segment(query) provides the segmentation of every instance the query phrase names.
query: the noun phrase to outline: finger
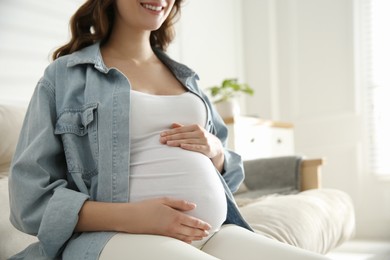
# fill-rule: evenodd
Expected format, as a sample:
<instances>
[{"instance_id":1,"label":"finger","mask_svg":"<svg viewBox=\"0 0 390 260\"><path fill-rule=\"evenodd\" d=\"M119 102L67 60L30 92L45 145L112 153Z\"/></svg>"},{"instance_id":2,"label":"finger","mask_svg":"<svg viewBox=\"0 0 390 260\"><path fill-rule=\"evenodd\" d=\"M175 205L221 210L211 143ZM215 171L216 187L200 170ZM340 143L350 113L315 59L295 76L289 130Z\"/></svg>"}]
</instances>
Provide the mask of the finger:
<instances>
[{"instance_id":1,"label":"finger","mask_svg":"<svg viewBox=\"0 0 390 260\"><path fill-rule=\"evenodd\" d=\"M187 127L188 131L180 131L176 129L174 129L178 131L177 132L173 132L173 129L172 132L169 134L161 134L160 139L167 140L165 141L174 140L193 139L197 139L206 140L208 139L209 133L204 130L197 128L188 128ZM183 127L179 129L183 129L185 127Z\"/></svg>"},{"instance_id":2,"label":"finger","mask_svg":"<svg viewBox=\"0 0 390 260\"><path fill-rule=\"evenodd\" d=\"M192 210L196 208L196 204L194 203L183 200L179 200L170 198L163 198L162 201L163 204L177 210L182 211L187 211Z\"/></svg>"},{"instance_id":3,"label":"finger","mask_svg":"<svg viewBox=\"0 0 390 260\"><path fill-rule=\"evenodd\" d=\"M181 221L182 225L185 226L189 227L192 230L196 232L196 230L206 231L211 229L211 225L206 222L194 217L188 215L184 215L183 219ZM190 233L190 234L187 235L195 235Z\"/></svg>"},{"instance_id":4,"label":"finger","mask_svg":"<svg viewBox=\"0 0 390 260\"><path fill-rule=\"evenodd\" d=\"M180 143L180 147L183 149L190 151L198 152L202 153L206 153L209 150L205 145L193 143L189 143L185 142L187 143ZM170 144L168 143L167 143L168 145Z\"/></svg>"},{"instance_id":5,"label":"finger","mask_svg":"<svg viewBox=\"0 0 390 260\"><path fill-rule=\"evenodd\" d=\"M171 145L173 141L182 143L187 142L190 140L195 143L204 142L206 140L202 134L197 132L187 132L185 133L179 133L166 136L161 136L160 138L160 142L164 144L166 144L171 141ZM179 143L175 143L176 145ZM202 140L204 141L199 141Z\"/></svg>"},{"instance_id":6,"label":"finger","mask_svg":"<svg viewBox=\"0 0 390 260\"><path fill-rule=\"evenodd\" d=\"M184 125L177 123L173 123L171 126L171 128L177 128L185 126Z\"/></svg>"},{"instance_id":7,"label":"finger","mask_svg":"<svg viewBox=\"0 0 390 260\"><path fill-rule=\"evenodd\" d=\"M180 148L184 150L200 153L204 155L209 158L213 158L218 153L211 149L211 147L207 145L197 144L192 144L182 143L181 145L180 143Z\"/></svg>"},{"instance_id":8,"label":"finger","mask_svg":"<svg viewBox=\"0 0 390 260\"><path fill-rule=\"evenodd\" d=\"M181 133L188 132L193 132L199 130L201 130L201 127L198 125L191 125L185 126L178 124L180 126L171 129L169 130L163 131L160 135L164 137L165 136Z\"/></svg>"},{"instance_id":9,"label":"finger","mask_svg":"<svg viewBox=\"0 0 390 260\"><path fill-rule=\"evenodd\" d=\"M183 225L182 225L178 233L178 236L181 236L189 238L192 240L198 240L208 236L209 235L209 231L208 230L193 228Z\"/></svg>"},{"instance_id":10,"label":"finger","mask_svg":"<svg viewBox=\"0 0 390 260\"><path fill-rule=\"evenodd\" d=\"M185 132L181 133L178 133L166 136L163 138L166 138L167 141L174 140L179 140L194 139L198 139L202 136L197 132Z\"/></svg>"},{"instance_id":11,"label":"finger","mask_svg":"<svg viewBox=\"0 0 390 260\"><path fill-rule=\"evenodd\" d=\"M170 146L181 146L182 144L197 145L200 147L202 146L206 146L207 142L206 140L202 139L189 138L187 139L169 140L166 141L166 144Z\"/></svg>"}]
</instances>

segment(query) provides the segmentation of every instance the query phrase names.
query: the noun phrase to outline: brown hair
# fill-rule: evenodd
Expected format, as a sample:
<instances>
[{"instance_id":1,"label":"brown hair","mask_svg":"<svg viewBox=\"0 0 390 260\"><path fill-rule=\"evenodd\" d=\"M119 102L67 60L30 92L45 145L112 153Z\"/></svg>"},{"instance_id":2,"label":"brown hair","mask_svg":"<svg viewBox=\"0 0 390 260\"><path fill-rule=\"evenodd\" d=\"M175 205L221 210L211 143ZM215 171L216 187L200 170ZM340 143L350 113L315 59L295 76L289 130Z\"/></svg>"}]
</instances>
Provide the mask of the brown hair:
<instances>
[{"instance_id":1,"label":"brown hair","mask_svg":"<svg viewBox=\"0 0 390 260\"><path fill-rule=\"evenodd\" d=\"M60 57L74 52L100 41L104 42L109 38L113 25L115 16L114 5L114 0L87 0L76 12L71 18L70 23L71 38L68 43L54 51L52 58L54 60ZM180 9L182 0L176 0L171 12L165 21L158 30L152 32L150 38L151 46L159 48L165 51L170 43L174 39L175 33L173 26L180 13Z\"/></svg>"}]
</instances>

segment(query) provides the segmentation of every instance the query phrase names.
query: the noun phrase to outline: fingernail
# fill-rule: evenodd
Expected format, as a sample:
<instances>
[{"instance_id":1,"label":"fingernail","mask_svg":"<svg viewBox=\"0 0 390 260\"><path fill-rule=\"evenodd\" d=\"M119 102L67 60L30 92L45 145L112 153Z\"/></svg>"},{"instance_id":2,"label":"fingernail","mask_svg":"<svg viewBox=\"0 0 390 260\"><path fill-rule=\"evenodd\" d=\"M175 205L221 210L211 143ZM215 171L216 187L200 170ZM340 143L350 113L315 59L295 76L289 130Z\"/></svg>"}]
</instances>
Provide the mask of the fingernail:
<instances>
[{"instance_id":1,"label":"fingernail","mask_svg":"<svg viewBox=\"0 0 390 260\"><path fill-rule=\"evenodd\" d=\"M198 206L196 204L191 202L187 202L187 203L195 208Z\"/></svg>"}]
</instances>

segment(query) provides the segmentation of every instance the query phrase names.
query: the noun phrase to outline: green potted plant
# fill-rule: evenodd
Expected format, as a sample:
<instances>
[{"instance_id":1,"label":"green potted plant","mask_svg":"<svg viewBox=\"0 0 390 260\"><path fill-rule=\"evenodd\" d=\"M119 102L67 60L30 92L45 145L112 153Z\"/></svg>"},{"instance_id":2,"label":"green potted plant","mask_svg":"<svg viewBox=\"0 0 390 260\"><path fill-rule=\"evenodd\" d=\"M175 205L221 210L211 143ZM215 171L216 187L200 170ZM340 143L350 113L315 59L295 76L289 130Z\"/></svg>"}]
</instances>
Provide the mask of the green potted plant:
<instances>
[{"instance_id":1,"label":"green potted plant","mask_svg":"<svg viewBox=\"0 0 390 260\"><path fill-rule=\"evenodd\" d=\"M209 91L217 110L221 116L221 117L226 118L232 117L236 116L240 114L240 108L238 103L237 98L240 94L246 94L251 96L254 94L254 90L246 83L239 83L237 79L233 78L234 79L224 79L220 85L213 86L206 89Z\"/></svg>"}]
</instances>

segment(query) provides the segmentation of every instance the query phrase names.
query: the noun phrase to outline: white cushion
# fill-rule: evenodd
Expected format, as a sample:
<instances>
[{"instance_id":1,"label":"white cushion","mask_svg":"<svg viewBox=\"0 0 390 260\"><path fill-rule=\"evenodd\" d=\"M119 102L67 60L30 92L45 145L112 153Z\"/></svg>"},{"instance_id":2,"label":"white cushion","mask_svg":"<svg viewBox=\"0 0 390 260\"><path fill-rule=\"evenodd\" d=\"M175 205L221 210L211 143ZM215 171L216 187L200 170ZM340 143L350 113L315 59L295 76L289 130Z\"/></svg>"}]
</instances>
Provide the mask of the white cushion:
<instances>
[{"instance_id":1,"label":"white cushion","mask_svg":"<svg viewBox=\"0 0 390 260\"><path fill-rule=\"evenodd\" d=\"M25 107L19 106L0 104L0 167L0 174L5 175L8 171L11 160L15 150L26 109Z\"/></svg>"},{"instance_id":2,"label":"white cushion","mask_svg":"<svg viewBox=\"0 0 390 260\"><path fill-rule=\"evenodd\" d=\"M273 195L250 202L244 201L245 206L240 207L242 214L256 232L277 240L283 242L315 252L324 254L336 247L353 236L355 231L355 218L353 205L350 196L342 191L330 189L314 189L291 195Z\"/></svg>"}]
</instances>

